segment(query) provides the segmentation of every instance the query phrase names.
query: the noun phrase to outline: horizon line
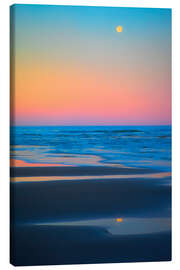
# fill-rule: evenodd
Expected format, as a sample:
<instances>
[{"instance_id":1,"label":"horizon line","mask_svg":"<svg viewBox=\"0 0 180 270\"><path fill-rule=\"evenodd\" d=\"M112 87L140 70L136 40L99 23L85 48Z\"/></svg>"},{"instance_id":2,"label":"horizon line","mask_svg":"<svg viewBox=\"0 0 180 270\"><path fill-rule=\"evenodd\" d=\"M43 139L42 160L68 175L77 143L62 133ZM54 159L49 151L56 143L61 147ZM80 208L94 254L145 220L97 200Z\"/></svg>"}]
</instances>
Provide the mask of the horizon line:
<instances>
[{"instance_id":1,"label":"horizon line","mask_svg":"<svg viewBox=\"0 0 180 270\"><path fill-rule=\"evenodd\" d=\"M128 124L130 125L126 124L112 125L108 124L110 125L96 125L92 124L88 125L77 125L79 124L73 125L75 124L69 125L64 125L60 124L62 125L55 124L49 125L51 124L44 125L46 124L41 124L39 125L10 125L10 127L38 127L40 126L45 127L49 126L48 127L58 126L67 127L73 127L71 126L76 127L76 126L81 127L87 127L91 126L93 127L100 126L98 127L108 126L106 127L111 126L109 127L115 126L113 127L120 126L172 126L172 124Z\"/></svg>"}]
</instances>

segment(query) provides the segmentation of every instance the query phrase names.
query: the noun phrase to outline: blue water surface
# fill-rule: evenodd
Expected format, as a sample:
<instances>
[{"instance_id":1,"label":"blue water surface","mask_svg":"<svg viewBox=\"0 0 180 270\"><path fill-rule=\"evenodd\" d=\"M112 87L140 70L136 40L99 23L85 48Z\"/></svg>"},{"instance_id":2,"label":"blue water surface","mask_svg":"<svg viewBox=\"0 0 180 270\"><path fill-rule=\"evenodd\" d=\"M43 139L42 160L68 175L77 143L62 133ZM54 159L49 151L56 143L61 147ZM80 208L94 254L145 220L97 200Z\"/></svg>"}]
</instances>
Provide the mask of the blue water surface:
<instances>
[{"instance_id":1,"label":"blue water surface","mask_svg":"<svg viewBox=\"0 0 180 270\"><path fill-rule=\"evenodd\" d=\"M31 163L56 164L82 166L92 166L96 165L100 166L109 165L121 165L133 167L148 167L157 168L163 171L171 171L171 126L17 126L15 127L11 127L11 157L20 160Z\"/></svg>"}]
</instances>

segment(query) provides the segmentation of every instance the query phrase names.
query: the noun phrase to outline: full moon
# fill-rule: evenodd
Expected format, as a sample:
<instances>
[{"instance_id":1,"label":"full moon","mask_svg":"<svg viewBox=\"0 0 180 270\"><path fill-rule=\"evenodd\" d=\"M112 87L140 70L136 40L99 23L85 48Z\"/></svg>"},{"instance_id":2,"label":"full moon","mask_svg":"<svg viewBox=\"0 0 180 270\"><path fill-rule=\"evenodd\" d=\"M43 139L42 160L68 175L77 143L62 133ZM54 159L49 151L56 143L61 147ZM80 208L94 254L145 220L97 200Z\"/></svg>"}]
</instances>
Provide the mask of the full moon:
<instances>
[{"instance_id":1,"label":"full moon","mask_svg":"<svg viewBox=\"0 0 180 270\"><path fill-rule=\"evenodd\" d=\"M123 31L123 27L121 26L117 26L116 29L117 32L119 33Z\"/></svg>"}]
</instances>

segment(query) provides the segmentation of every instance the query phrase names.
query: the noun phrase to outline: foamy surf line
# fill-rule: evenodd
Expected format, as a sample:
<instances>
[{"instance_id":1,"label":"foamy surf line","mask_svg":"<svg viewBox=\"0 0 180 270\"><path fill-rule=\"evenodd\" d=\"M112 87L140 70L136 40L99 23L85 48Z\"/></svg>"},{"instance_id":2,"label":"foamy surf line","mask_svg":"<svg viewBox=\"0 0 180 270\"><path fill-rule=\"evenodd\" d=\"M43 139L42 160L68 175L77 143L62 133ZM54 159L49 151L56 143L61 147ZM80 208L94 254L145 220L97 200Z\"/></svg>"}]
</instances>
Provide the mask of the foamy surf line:
<instances>
[{"instance_id":1,"label":"foamy surf line","mask_svg":"<svg viewBox=\"0 0 180 270\"><path fill-rule=\"evenodd\" d=\"M11 182L34 182L53 181L58 181L77 180L95 180L114 179L135 179L148 178L152 179L157 178L161 178L170 177L172 173L168 172L164 172L162 173L156 173L146 174L128 175L112 175L90 176L50 176L32 177L11 177Z\"/></svg>"}]
</instances>

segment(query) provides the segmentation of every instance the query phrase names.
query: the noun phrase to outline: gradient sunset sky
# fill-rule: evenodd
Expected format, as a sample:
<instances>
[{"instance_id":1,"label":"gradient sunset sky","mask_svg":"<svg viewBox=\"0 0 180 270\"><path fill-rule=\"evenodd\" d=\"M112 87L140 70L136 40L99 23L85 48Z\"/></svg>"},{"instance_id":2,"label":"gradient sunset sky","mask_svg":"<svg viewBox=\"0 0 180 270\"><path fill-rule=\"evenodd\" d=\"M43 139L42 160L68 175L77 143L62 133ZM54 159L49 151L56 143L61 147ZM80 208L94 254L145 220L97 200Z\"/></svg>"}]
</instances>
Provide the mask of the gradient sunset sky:
<instances>
[{"instance_id":1,"label":"gradient sunset sky","mask_svg":"<svg viewBox=\"0 0 180 270\"><path fill-rule=\"evenodd\" d=\"M12 5L11 10L11 21L14 31L12 42L14 52L13 73L11 84L12 101L13 125L157 125L161 124L166 125L171 123L171 9L131 8L85 7L34 5ZM117 33L116 28L119 24L123 29L122 33Z\"/></svg>"}]
</instances>

